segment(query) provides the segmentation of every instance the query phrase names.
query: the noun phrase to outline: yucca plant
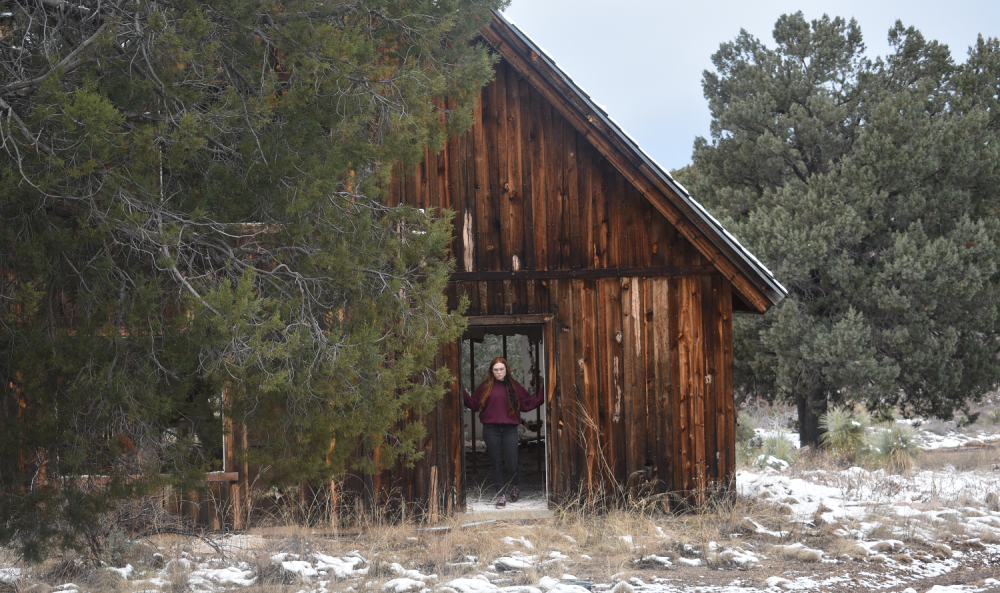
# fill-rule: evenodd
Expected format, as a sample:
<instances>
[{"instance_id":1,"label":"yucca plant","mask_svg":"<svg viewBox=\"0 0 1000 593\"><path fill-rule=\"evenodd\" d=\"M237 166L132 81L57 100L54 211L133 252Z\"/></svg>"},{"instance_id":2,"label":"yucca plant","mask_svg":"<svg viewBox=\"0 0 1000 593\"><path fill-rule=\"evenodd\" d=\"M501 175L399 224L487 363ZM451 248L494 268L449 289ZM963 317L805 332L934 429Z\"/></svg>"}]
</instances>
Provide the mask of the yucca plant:
<instances>
[{"instance_id":1,"label":"yucca plant","mask_svg":"<svg viewBox=\"0 0 1000 593\"><path fill-rule=\"evenodd\" d=\"M863 447L866 433L871 424L871 419L868 413L863 410L856 412L844 407L837 407L829 411L820 418L820 426L824 431L821 435L822 442L831 452L851 458L856 458Z\"/></svg>"},{"instance_id":2,"label":"yucca plant","mask_svg":"<svg viewBox=\"0 0 1000 593\"><path fill-rule=\"evenodd\" d=\"M779 432L768 436L764 438L758 454L755 460L755 465L760 468L767 466L774 458L790 465L794 463L799 457L799 450L786 434Z\"/></svg>"},{"instance_id":3,"label":"yucca plant","mask_svg":"<svg viewBox=\"0 0 1000 593\"><path fill-rule=\"evenodd\" d=\"M1000 424L1000 408L991 411L986 414L986 419L990 424L995 425Z\"/></svg>"},{"instance_id":4,"label":"yucca plant","mask_svg":"<svg viewBox=\"0 0 1000 593\"><path fill-rule=\"evenodd\" d=\"M885 468L894 472L904 472L912 468L921 449L916 440L916 431L907 425L894 423L880 425L870 432L866 439L864 450L864 458L871 465Z\"/></svg>"}]
</instances>

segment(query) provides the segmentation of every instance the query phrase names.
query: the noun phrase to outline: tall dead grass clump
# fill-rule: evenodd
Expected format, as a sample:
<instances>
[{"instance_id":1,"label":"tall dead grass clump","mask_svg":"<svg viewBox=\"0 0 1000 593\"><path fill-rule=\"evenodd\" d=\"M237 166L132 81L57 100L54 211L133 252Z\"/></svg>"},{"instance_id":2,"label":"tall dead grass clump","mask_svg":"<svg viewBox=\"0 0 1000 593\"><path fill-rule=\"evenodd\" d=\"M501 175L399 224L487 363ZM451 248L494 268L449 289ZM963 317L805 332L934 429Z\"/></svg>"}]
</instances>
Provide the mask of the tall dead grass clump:
<instances>
[{"instance_id":1,"label":"tall dead grass clump","mask_svg":"<svg viewBox=\"0 0 1000 593\"><path fill-rule=\"evenodd\" d=\"M873 466L886 468L887 470L899 473L912 469L921 449L916 440L916 433L911 427L896 423L881 425L869 432L865 444L863 456L867 463Z\"/></svg>"}]
</instances>

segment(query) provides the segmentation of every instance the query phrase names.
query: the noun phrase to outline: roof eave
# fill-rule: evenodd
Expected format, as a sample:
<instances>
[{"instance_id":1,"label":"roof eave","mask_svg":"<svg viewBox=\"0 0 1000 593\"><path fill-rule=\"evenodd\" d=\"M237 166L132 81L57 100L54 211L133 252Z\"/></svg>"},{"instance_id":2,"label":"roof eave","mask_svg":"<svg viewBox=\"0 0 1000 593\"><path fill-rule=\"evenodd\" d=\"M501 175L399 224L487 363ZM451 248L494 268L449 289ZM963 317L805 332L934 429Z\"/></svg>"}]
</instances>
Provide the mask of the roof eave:
<instances>
[{"instance_id":1,"label":"roof eave","mask_svg":"<svg viewBox=\"0 0 1000 593\"><path fill-rule=\"evenodd\" d=\"M732 254L727 258L773 307L787 295L787 291L767 268L717 221L690 193L640 147L608 114L603 108L595 103L588 94L565 73L546 52L499 12L494 12L495 17L490 27L500 26L511 33L545 64L549 73L554 74L564 86L572 91L576 99L591 113L582 113L585 117L591 114L600 120L601 125L594 126L598 132L607 135L605 130L610 130L615 137L609 139L643 164L639 169L651 182L665 187L682 202L683 207L679 209L694 227L698 229L723 255ZM572 97L567 97L573 104Z\"/></svg>"}]
</instances>

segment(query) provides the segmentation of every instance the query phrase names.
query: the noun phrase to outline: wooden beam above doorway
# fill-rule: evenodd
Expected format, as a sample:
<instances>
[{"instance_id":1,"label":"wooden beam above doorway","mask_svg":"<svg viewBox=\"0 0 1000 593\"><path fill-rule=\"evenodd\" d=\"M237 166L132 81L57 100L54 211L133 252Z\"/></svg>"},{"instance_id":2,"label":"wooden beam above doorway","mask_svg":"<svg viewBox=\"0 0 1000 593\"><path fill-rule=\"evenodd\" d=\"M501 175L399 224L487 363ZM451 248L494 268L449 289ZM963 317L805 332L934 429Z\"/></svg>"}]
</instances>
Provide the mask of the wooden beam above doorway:
<instances>
[{"instance_id":1,"label":"wooden beam above doorway","mask_svg":"<svg viewBox=\"0 0 1000 593\"><path fill-rule=\"evenodd\" d=\"M454 282L500 280L540 280L563 279L612 278L635 277L670 277L716 275L721 273L711 264L700 266L663 266L569 269L546 270L496 271L462 272L454 272L449 279Z\"/></svg>"},{"instance_id":2,"label":"wooden beam above doorway","mask_svg":"<svg viewBox=\"0 0 1000 593\"><path fill-rule=\"evenodd\" d=\"M467 317L468 326L504 326L513 325L544 324L551 320L553 316L548 314L527 314L523 315L505 315L479 316Z\"/></svg>"}]
</instances>

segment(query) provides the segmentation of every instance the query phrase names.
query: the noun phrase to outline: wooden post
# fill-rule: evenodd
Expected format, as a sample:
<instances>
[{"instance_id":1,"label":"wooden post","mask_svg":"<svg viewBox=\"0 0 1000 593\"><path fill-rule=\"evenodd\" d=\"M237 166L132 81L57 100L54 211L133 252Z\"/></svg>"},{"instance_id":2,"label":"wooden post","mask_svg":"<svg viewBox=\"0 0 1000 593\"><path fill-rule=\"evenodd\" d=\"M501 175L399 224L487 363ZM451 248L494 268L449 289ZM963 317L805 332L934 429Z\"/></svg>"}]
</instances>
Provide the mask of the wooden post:
<instances>
[{"instance_id":1,"label":"wooden post","mask_svg":"<svg viewBox=\"0 0 1000 593\"><path fill-rule=\"evenodd\" d=\"M536 408L536 449L537 469L541 472L543 468L542 433L543 433L541 421L541 406ZM532 358L532 365L531 369L533 384L537 394L542 388L540 379L539 358L540 342L535 342L534 352Z\"/></svg>"},{"instance_id":2,"label":"wooden post","mask_svg":"<svg viewBox=\"0 0 1000 593\"><path fill-rule=\"evenodd\" d=\"M210 484L209 485L210 500L204 503L208 505L209 512L207 522L211 529L216 531L220 530L222 526L219 514L219 503L222 486L222 483Z\"/></svg>"},{"instance_id":3,"label":"wooden post","mask_svg":"<svg viewBox=\"0 0 1000 593\"><path fill-rule=\"evenodd\" d=\"M339 500L336 479L331 476L329 483L329 522L332 529L336 530L339 525L339 517L338 510ZM326 461L329 467L331 463L330 457L333 453L335 448L336 439L331 439Z\"/></svg>"},{"instance_id":4,"label":"wooden post","mask_svg":"<svg viewBox=\"0 0 1000 593\"><path fill-rule=\"evenodd\" d=\"M196 491L189 491L184 502L185 512L191 520L194 525L200 524L200 494Z\"/></svg>"},{"instance_id":5,"label":"wooden post","mask_svg":"<svg viewBox=\"0 0 1000 593\"><path fill-rule=\"evenodd\" d=\"M233 530L245 530L248 510L247 505L249 496L248 465L245 460L241 460L235 466L238 473L238 480L231 488L231 505L233 516ZM247 434L244 426L235 426L233 430L234 434L234 448L238 448L244 455L247 447Z\"/></svg>"},{"instance_id":6,"label":"wooden post","mask_svg":"<svg viewBox=\"0 0 1000 593\"><path fill-rule=\"evenodd\" d=\"M240 444L245 448L245 433L233 421L227 413L230 406L231 398L228 388L223 388L223 422L224 426L223 453L224 472L240 472L237 483L224 482L222 486L223 497L232 515L232 528L239 530L244 528L243 517L243 496L245 496L244 487L246 479L244 465L237 469L235 450Z\"/></svg>"},{"instance_id":7,"label":"wooden post","mask_svg":"<svg viewBox=\"0 0 1000 593\"><path fill-rule=\"evenodd\" d=\"M473 472L477 473L477 464L475 411L474 409L469 412L471 420L470 424L472 448L472 460ZM475 379L474 375L475 371L474 340L470 339L470 391L474 396L475 383Z\"/></svg>"},{"instance_id":8,"label":"wooden post","mask_svg":"<svg viewBox=\"0 0 1000 593\"><path fill-rule=\"evenodd\" d=\"M438 495L438 465L433 465L430 470L430 489L429 512L429 523L437 523L439 518Z\"/></svg>"}]
</instances>

